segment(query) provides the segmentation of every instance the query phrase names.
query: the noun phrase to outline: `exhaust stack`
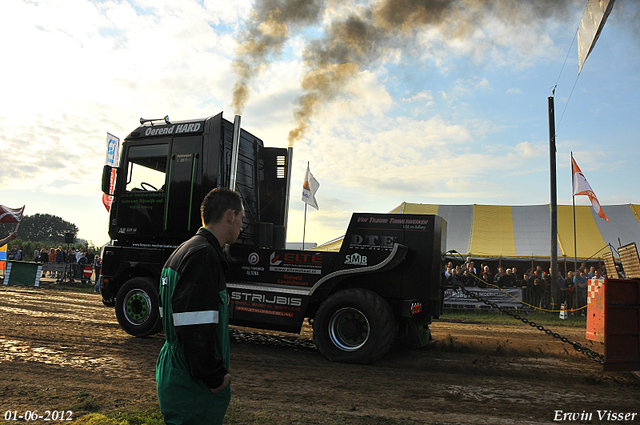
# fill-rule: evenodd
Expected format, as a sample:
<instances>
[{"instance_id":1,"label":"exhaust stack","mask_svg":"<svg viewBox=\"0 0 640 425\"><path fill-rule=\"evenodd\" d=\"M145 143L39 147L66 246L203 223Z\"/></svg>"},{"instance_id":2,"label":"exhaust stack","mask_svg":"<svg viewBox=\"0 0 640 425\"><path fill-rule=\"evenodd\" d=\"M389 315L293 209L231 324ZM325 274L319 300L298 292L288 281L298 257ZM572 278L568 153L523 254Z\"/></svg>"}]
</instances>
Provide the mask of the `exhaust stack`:
<instances>
[{"instance_id":1,"label":"exhaust stack","mask_svg":"<svg viewBox=\"0 0 640 425\"><path fill-rule=\"evenodd\" d=\"M284 226L285 230L284 239L286 242L286 236L288 224L288 217L290 200L291 190L291 178L293 159L293 147L289 146L287 149L286 177L288 182L286 190L284 212Z\"/></svg>"},{"instance_id":2,"label":"exhaust stack","mask_svg":"<svg viewBox=\"0 0 640 425\"><path fill-rule=\"evenodd\" d=\"M241 126L241 115L235 115L234 120L233 140L232 149L232 153L230 169L229 189L235 190L237 178L237 174L239 151L240 140Z\"/></svg>"}]
</instances>

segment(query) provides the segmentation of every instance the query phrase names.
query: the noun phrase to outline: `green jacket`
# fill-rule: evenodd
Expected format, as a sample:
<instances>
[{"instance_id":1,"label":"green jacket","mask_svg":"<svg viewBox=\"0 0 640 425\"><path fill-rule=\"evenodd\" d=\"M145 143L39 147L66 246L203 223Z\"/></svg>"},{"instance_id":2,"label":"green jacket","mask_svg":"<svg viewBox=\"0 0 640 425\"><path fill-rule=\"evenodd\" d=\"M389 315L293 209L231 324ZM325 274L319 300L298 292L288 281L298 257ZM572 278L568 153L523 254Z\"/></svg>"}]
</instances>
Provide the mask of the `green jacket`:
<instances>
[{"instance_id":1,"label":"green jacket","mask_svg":"<svg viewBox=\"0 0 640 425\"><path fill-rule=\"evenodd\" d=\"M160 287L160 299L162 318L166 341L157 360L156 377L160 406L167 424L221 424L230 400L230 387L214 395L209 389L221 386L229 369L228 300L224 271L223 252L216 237L207 228L200 228L196 235L184 243L169 257L162 271Z\"/></svg>"}]
</instances>

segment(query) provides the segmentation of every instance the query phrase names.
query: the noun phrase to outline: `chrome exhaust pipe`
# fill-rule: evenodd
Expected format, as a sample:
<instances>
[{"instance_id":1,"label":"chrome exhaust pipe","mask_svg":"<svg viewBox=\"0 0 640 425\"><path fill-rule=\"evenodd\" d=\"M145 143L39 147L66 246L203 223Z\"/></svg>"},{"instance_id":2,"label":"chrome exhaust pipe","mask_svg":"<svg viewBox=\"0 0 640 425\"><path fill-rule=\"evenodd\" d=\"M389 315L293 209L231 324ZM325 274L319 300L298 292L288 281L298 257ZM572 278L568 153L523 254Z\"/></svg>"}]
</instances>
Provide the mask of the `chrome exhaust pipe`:
<instances>
[{"instance_id":1,"label":"chrome exhaust pipe","mask_svg":"<svg viewBox=\"0 0 640 425\"><path fill-rule=\"evenodd\" d=\"M235 190L237 179L237 174L239 151L240 140L241 124L241 115L235 115L234 122L232 152L230 170L229 189Z\"/></svg>"},{"instance_id":2,"label":"chrome exhaust pipe","mask_svg":"<svg viewBox=\"0 0 640 425\"><path fill-rule=\"evenodd\" d=\"M289 208L291 192L291 179L293 159L293 147L287 147L287 156L286 171L287 185L285 197L284 219L284 223L285 232L284 239L286 242L286 237L288 225L288 220Z\"/></svg>"}]
</instances>

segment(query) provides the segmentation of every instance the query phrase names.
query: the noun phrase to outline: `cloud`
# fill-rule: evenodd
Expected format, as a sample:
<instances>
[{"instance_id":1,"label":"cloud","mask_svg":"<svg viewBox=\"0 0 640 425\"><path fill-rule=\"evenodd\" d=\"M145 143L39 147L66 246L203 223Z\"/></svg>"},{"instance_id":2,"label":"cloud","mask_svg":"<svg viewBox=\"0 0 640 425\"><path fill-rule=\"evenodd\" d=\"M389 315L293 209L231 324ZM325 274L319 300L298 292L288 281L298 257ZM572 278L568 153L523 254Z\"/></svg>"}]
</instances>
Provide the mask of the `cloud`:
<instances>
[{"instance_id":1,"label":"cloud","mask_svg":"<svg viewBox=\"0 0 640 425\"><path fill-rule=\"evenodd\" d=\"M438 118L420 121L403 118L387 119L377 122L372 116L368 116L367 125L358 117L353 117L336 122L337 117L331 118L331 129L313 135L313 146L299 146L303 156L312 155L318 175L325 173L331 175L332 180L348 187L366 187L372 191L410 193L416 190L430 190L442 178L437 175L445 169L455 166L453 161L449 164L448 158L454 158L457 150L472 137L468 129L463 126L447 123Z\"/></svg>"},{"instance_id":2,"label":"cloud","mask_svg":"<svg viewBox=\"0 0 640 425\"><path fill-rule=\"evenodd\" d=\"M490 88L490 86L489 81L485 78L479 79L481 78L476 77L474 82L474 86L479 89L486 89Z\"/></svg>"},{"instance_id":3,"label":"cloud","mask_svg":"<svg viewBox=\"0 0 640 425\"><path fill-rule=\"evenodd\" d=\"M426 90L428 91L423 91L416 94L408 98L401 99L405 102L422 102L427 106L431 106L435 104L431 90Z\"/></svg>"},{"instance_id":4,"label":"cloud","mask_svg":"<svg viewBox=\"0 0 640 425\"><path fill-rule=\"evenodd\" d=\"M536 144L526 141L517 144L509 155L509 160L524 160L536 158L545 157L548 155L548 146L541 143Z\"/></svg>"},{"instance_id":5,"label":"cloud","mask_svg":"<svg viewBox=\"0 0 640 425\"><path fill-rule=\"evenodd\" d=\"M211 24L237 24L240 13L222 14L208 2L203 6L191 1L139 2L135 3L106 1L101 3L77 0L62 3L49 0L34 3L11 0L6 8L0 31L0 37L18 41L6 44L0 82L3 95L0 112L6 123L1 139L7 161L0 183L6 183L10 176L21 175L11 183L16 188L49 190L53 193L64 192L69 187L49 185L52 175L79 175L74 192L95 193L104 157L106 131L123 137L137 125L137 118L163 116L170 112L173 119L186 119L210 114L212 103L217 113L226 102L233 77L229 66L234 44L231 36L216 33Z\"/></svg>"}]
</instances>

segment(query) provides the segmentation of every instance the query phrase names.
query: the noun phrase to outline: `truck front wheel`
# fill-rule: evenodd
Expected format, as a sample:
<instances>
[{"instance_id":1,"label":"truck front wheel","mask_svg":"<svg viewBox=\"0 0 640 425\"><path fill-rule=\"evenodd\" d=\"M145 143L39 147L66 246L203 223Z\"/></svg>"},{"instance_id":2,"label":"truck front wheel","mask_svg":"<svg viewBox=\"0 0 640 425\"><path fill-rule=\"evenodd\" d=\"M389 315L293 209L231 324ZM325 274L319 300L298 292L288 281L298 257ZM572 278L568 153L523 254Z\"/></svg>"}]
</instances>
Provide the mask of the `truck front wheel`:
<instances>
[{"instance_id":1,"label":"truck front wheel","mask_svg":"<svg viewBox=\"0 0 640 425\"><path fill-rule=\"evenodd\" d=\"M161 330L162 324L159 313L158 294L155 283L152 278L140 277L127 280L118 292L116 299L116 316L121 328L131 335L138 337L142 337L157 333Z\"/></svg>"},{"instance_id":2,"label":"truck front wheel","mask_svg":"<svg viewBox=\"0 0 640 425\"><path fill-rule=\"evenodd\" d=\"M394 341L397 330L397 325L390 307L386 301L376 293L364 289L357 288L343 290L331 296L321 304L313 323L314 341L321 354L329 360L338 362L367 364L378 359L388 352Z\"/></svg>"}]
</instances>

